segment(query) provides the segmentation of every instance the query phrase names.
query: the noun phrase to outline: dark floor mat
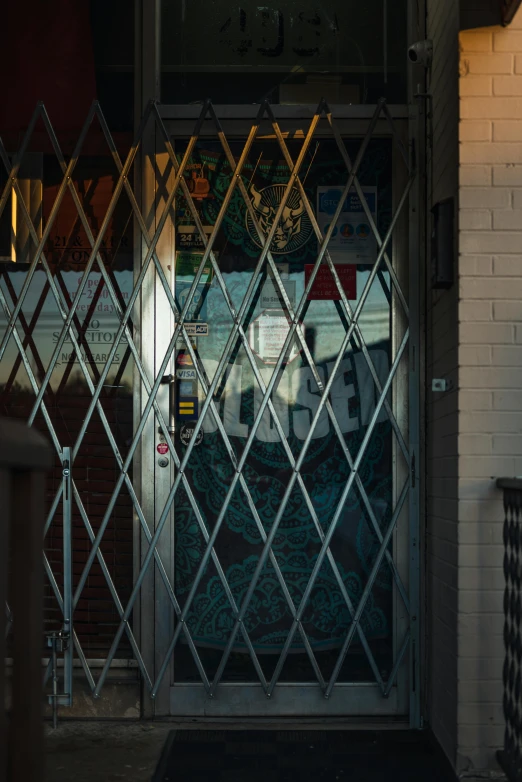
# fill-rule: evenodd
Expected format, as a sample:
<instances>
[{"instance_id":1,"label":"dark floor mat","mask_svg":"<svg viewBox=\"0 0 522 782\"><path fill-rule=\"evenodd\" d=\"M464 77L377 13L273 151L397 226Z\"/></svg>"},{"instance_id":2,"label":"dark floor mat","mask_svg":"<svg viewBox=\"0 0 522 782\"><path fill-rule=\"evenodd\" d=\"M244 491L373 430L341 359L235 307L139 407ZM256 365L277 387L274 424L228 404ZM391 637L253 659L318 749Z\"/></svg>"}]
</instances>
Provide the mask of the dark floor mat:
<instances>
[{"instance_id":1,"label":"dark floor mat","mask_svg":"<svg viewBox=\"0 0 522 782\"><path fill-rule=\"evenodd\" d=\"M444 782L455 782L455 778L445 757L427 732L385 731L381 732L268 730L177 730L170 734L152 782L313 782Z\"/></svg>"}]
</instances>

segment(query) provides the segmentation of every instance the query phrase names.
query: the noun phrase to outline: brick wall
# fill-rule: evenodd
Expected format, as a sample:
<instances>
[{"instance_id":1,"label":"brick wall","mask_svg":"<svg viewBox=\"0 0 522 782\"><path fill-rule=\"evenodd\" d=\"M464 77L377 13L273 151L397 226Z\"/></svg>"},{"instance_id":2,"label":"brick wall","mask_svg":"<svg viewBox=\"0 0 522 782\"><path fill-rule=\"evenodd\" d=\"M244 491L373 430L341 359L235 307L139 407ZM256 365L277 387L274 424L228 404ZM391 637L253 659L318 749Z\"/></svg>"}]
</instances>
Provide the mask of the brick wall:
<instances>
[{"instance_id":1,"label":"brick wall","mask_svg":"<svg viewBox=\"0 0 522 782\"><path fill-rule=\"evenodd\" d=\"M522 475L522 268L522 10L509 28L487 28L460 34L460 212L458 394L459 418L458 449L458 738L457 767L462 770L469 767L483 768L494 764L494 752L503 742L502 687L503 641L502 502L492 477Z\"/></svg>"},{"instance_id":2,"label":"brick wall","mask_svg":"<svg viewBox=\"0 0 522 782\"><path fill-rule=\"evenodd\" d=\"M456 387L457 371L457 286L448 291L432 291L428 285L427 318L427 459L427 535L428 555L427 572L428 620L428 701L429 719L435 734L451 761L455 762L457 727L457 536L458 492L456 462L458 426L457 392L437 396L429 391L430 379L434 377L452 378ZM428 208L446 198L458 196L458 4L450 0L428 0L428 36L434 40L434 56L430 87L433 95L432 144L428 145L430 179Z\"/></svg>"},{"instance_id":3,"label":"brick wall","mask_svg":"<svg viewBox=\"0 0 522 782\"><path fill-rule=\"evenodd\" d=\"M94 413L73 466L73 478L93 530L98 531L119 476L119 470L101 420ZM91 568L74 614L75 630L87 658L105 658L119 626L119 616L100 564L96 559ZM133 517L131 500L124 488L118 495L104 535L101 547L106 566L123 605L129 600L133 579ZM84 384L70 384L58 394L46 396L46 408L61 446L73 447L92 399ZM132 398L130 394L116 396L109 391L100 400L120 453L125 458L132 431ZM63 595L63 516L60 502L44 541L44 549L59 590ZM91 549L91 543L78 507L74 501L72 515L72 555L73 591L77 587ZM34 403L34 393L17 387L9 393L0 386L0 415L27 422ZM63 618L49 581L44 579L44 633L62 629ZM45 512L48 513L62 479L62 465L55 453L55 468L47 475L47 499ZM118 647L117 658L130 657L130 646L125 636ZM49 431L42 415L37 415L34 426L49 440ZM44 643L44 657L49 653Z\"/></svg>"}]
</instances>

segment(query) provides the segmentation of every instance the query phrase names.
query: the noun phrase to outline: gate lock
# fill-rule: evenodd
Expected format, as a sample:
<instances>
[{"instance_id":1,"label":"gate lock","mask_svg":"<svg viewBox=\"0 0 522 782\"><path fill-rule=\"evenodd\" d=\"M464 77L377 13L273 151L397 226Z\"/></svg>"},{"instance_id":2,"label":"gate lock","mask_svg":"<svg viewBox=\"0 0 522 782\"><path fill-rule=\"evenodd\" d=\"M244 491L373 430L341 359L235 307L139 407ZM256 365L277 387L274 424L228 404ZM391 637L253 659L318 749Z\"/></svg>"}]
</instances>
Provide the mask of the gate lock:
<instances>
[{"instance_id":1,"label":"gate lock","mask_svg":"<svg viewBox=\"0 0 522 782\"><path fill-rule=\"evenodd\" d=\"M70 637L69 633L61 630L61 631L49 633L47 636L47 643L48 647L52 648L54 652L59 653L63 653L68 649L69 645Z\"/></svg>"},{"instance_id":2,"label":"gate lock","mask_svg":"<svg viewBox=\"0 0 522 782\"><path fill-rule=\"evenodd\" d=\"M70 633L64 630L59 631L47 634L47 646L52 649L51 656L52 680L52 694L48 695L48 700L53 709L53 727L57 728L57 713L58 705L72 706L72 693L58 693L58 686L57 654L66 652L68 650L70 641Z\"/></svg>"}]
</instances>

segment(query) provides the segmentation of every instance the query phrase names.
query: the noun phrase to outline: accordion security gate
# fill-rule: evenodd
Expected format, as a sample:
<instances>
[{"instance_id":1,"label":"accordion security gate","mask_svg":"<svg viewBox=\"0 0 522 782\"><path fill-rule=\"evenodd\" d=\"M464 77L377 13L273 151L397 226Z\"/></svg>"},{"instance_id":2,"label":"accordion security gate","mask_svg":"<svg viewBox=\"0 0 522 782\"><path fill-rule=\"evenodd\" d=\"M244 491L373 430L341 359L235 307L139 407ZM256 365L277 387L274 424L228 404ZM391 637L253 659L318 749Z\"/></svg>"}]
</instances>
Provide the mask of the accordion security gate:
<instances>
[{"instance_id":1,"label":"accordion security gate","mask_svg":"<svg viewBox=\"0 0 522 782\"><path fill-rule=\"evenodd\" d=\"M0 203L1 213L14 198L35 247L19 284L4 270L0 294L3 311L0 360L24 365L31 397L27 421L48 431L63 473L51 492L44 538L44 565L60 617L49 645L64 646L64 692L57 701L71 703L73 661L78 659L95 697L101 695L112 665L123 656L133 656L141 676L146 712L198 716L384 716L409 718L411 727L419 727L418 371L419 199L415 146L418 124L416 110L397 118L383 100L370 113L349 107L337 118L324 102L314 111L285 117L265 102L247 128L206 102L188 131L193 106L177 113L151 103L123 162L98 105L94 105L71 158L65 159L43 106L39 106L14 163L0 147L8 179ZM60 172L42 232L34 225L17 178L36 123L45 125ZM75 174L86 138L96 124L107 145L114 170L106 209L96 228ZM102 655L86 654L76 618L96 567L118 615ZM47 249L67 197L88 243L72 289ZM82 488L83 450L89 445L93 420L104 435L111 486L99 509ZM123 199L134 227L132 282L125 291L115 260L103 250ZM65 444L56 422L57 395L75 365L88 399L72 438ZM121 503L133 514L133 584L117 580L118 542L104 555ZM131 377L132 427L122 442L109 403ZM44 300L51 301L59 321L47 359L36 335ZM115 325L104 355L93 355L93 342L104 339L95 320L103 294ZM61 542L57 567L45 544L58 519ZM83 554L76 562L74 518L87 536ZM38 274L45 292L31 299ZM102 657L101 667L92 666L91 657ZM91 287L93 302L83 304Z\"/></svg>"}]
</instances>

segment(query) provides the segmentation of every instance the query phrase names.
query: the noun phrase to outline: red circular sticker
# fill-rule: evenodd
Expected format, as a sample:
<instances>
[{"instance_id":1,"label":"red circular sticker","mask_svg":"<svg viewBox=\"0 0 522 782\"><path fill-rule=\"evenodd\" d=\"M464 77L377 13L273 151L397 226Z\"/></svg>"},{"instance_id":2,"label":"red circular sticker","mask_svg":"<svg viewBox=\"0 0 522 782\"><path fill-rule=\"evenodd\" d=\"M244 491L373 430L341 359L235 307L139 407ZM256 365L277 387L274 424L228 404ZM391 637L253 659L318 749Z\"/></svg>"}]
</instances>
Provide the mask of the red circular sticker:
<instances>
[{"instance_id":1,"label":"red circular sticker","mask_svg":"<svg viewBox=\"0 0 522 782\"><path fill-rule=\"evenodd\" d=\"M164 443L159 443L157 446L157 452L162 455L167 454L169 450L168 444L163 442Z\"/></svg>"}]
</instances>

